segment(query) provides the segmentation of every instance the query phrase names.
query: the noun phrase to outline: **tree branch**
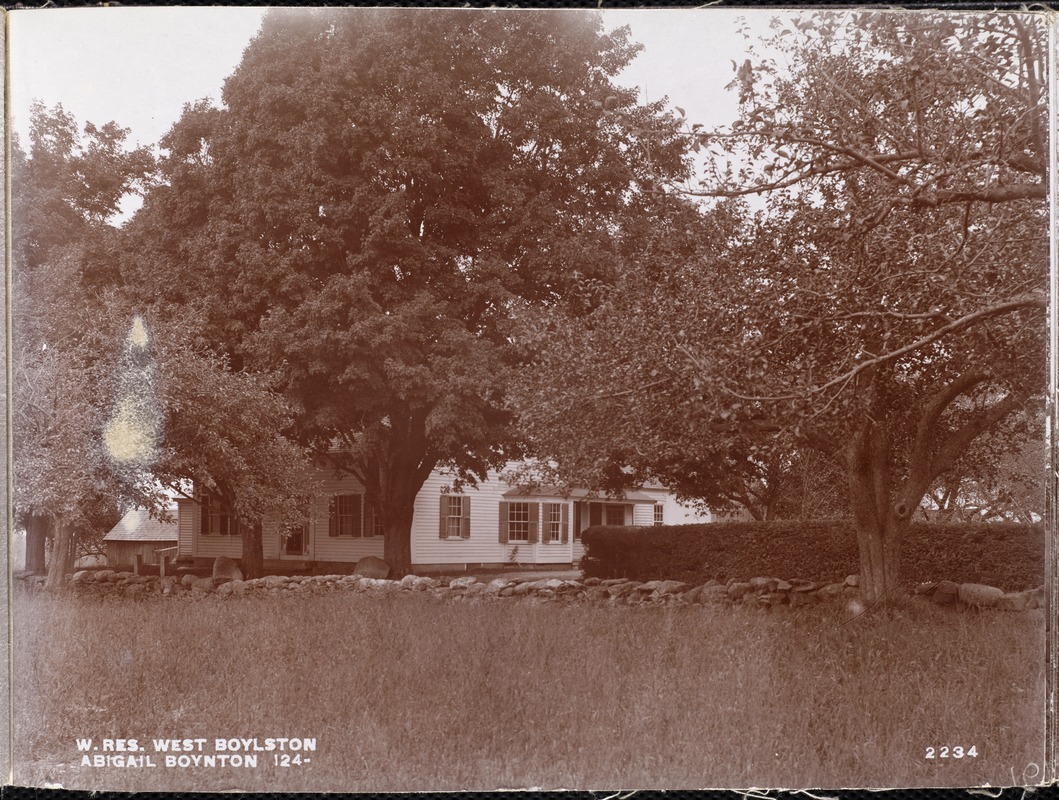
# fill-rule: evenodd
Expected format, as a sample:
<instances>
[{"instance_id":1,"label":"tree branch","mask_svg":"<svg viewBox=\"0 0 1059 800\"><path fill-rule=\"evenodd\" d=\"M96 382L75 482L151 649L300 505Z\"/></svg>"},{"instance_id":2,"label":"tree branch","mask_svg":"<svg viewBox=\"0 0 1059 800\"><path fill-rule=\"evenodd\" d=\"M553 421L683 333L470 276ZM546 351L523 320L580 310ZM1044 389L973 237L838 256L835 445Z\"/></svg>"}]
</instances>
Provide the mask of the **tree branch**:
<instances>
[{"instance_id":1,"label":"tree branch","mask_svg":"<svg viewBox=\"0 0 1059 800\"><path fill-rule=\"evenodd\" d=\"M1015 299L979 310L964 316L901 348L860 362L850 370L817 387L810 387L798 393L768 396L743 395L725 386L721 387L729 394L740 399L750 401L777 401L803 399L823 392L848 381L865 370L899 358L982 320L1027 308L1038 307L1044 309L1047 305L1047 297L1034 295Z\"/></svg>"}]
</instances>

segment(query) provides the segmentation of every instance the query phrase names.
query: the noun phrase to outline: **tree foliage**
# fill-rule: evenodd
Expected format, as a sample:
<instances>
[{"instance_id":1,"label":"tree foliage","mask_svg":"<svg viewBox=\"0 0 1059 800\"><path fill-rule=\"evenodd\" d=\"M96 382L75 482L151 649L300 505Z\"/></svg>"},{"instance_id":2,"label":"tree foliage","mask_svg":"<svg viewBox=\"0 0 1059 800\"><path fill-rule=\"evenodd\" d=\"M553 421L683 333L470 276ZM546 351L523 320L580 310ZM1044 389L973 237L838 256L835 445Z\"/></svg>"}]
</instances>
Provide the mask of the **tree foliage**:
<instances>
[{"instance_id":1,"label":"tree foliage","mask_svg":"<svg viewBox=\"0 0 1059 800\"><path fill-rule=\"evenodd\" d=\"M558 419L587 420L591 435L613 429L617 460L658 465L660 455L681 449L720 467L709 489L717 492L735 466L759 465L796 447L809 447L843 464L860 548L865 591L875 601L897 585L901 543L912 514L938 479L966 463L976 439L1021 411L1034 416L1044 399L1046 271L1044 25L1033 15L870 14L821 12L797 17L768 43L773 59L736 67L742 117L728 129L702 133L697 125L685 131L694 145L716 156L701 193L718 199L765 192L768 206L756 215L733 206L728 222L703 241L694 257L669 259L661 281L642 268L630 270L604 310L547 338L540 362L551 367L564 362L574 375L604 376L602 389L579 385L576 400L553 394L528 415L536 434Z\"/></svg>"},{"instance_id":2,"label":"tree foliage","mask_svg":"<svg viewBox=\"0 0 1059 800\"><path fill-rule=\"evenodd\" d=\"M264 376L234 373L225 361L203 347L194 320L159 320L150 303L141 303L121 282L117 264L124 245L124 232L112 225L122 197L147 180L153 162L146 150L126 150L123 131L112 124L99 128L87 123L81 131L66 111L35 108L28 151L15 150L13 221L13 424L15 516L30 534L31 569L43 569L43 535L54 539L48 585L57 586L75 551L75 544L112 526L126 506L140 505L163 514L167 491L198 480L227 500L249 521L259 521L267 514L288 515L293 498L307 495L304 453L283 435L290 425L289 410Z\"/></svg>"},{"instance_id":3,"label":"tree foliage","mask_svg":"<svg viewBox=\"0 0 1059 800\"><path fill-rule=\"evenodd\" d=\"M113 242L114 231L106 224L117 211L120 198L143 181L150 159L144 150L127 151L124 145L125 131L114 125L77 127L75 120L60 107L49 110L38 104L32 109L31 132L25 151L16 140L12 149L12 338L11 342L12 386L13 507L16 519L28 529L29 568L43 570L44 536L50 530L55 543L48 583L55 586L73 555L75 538L116 521L116 507L125 492L105 470L98 436L114 387L107 361L114 351L100 329L98 289L104 277L97 268L106 262L100 257Z\"/></svg>"},{"instance_id":4,"label":"tree foliage","mask_svg":"<svg viewBox=\"0 0 1059 800\"><path fill-rule=\"evenodd\" d=\"M594 289L615 283L614 232L652 213L657 178L683 179L685 144L659 105L636 106L634 91L618 88L612 78L636 53L625 32L604 33L596 14L387 10L271 12L224 89L224 108L192 105L164 141L163 177L133 225L135 250L150 255L127 268L128 280L164 301L170 314L199 314L210 346L238 369L275 371L293 408L300 439L358 479L375 498L386 535L386 558L398 569L408 568L412 503L424 480L439 463L471 481L518 450L504 398L503 370L521 360L512 313L519 308L566 307L582 311L599 302ZM639 134L613 116L639 120Z\"/></svg>"}]
</instances>

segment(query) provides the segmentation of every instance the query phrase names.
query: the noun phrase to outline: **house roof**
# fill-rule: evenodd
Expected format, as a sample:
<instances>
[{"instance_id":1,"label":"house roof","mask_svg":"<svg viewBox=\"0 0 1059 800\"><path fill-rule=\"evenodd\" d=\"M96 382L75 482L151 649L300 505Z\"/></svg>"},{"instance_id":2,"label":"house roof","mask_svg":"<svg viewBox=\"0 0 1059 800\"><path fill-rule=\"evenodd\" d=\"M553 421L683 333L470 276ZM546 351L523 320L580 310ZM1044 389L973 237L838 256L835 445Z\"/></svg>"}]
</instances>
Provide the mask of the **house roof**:
<instances>
[{"instance_id":1,"label":"house roof","mask_svg":"<svg viewBox=\"0 0 1059 800\"><path fill-rule=\"evenodd\" d=\"M178 542L178 527L175 521L163 522L150 516L148 511L144 509L135 509L128 512L111 531L106 534L104 541L143 541Z\"/></svg>"},{"instance_id":2,"label":"house roof","mask_svg":"<svg viewBox=\"0 0 1059 800\"><path fill-rule=\"evenodd\" d=\"M526 497L560 497L578 500L583 500L587 499L599 502L628 503L647 503L654 504L658 499L642 492L628 491L620 498L599 497L599 493L584 489L564 489L555 486L539 485L526 486L513 488L503 494L503 498Z\"/></svg>"}]
</instances>

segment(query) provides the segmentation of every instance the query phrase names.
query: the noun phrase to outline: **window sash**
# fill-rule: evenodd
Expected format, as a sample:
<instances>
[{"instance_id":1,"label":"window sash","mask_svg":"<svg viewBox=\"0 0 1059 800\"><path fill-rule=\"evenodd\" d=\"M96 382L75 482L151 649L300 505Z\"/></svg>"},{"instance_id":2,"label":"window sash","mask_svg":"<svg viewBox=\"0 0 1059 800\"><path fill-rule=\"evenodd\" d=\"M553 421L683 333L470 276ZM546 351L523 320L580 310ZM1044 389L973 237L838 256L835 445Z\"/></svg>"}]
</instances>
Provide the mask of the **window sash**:
<instances>
[{"instance_id":1,"label":"window sash","mask_svg":"<svg viewBox=\"0 0 1059 800\"><path fill-rule=\"evenodd\" d=\"M228 506L215 497L207 494L201 496L200 534L208 536L233 536L239 534L239 527L234 515Z\"/></svg>"},{"instance_id":2,"label":"window sash","mask_svg":"<svg viewBox=\"0 0 1059 800\"><path fill-rule=\"evenodd\" d=\"M331 500L330 515L330 535L337 537L346 537L359 538L364 536L363 516L363 495L346 493L333 495Z\"/></svg>"},{"instance_id":3,"label":"window sash","mask_svg":"<svg viewBox=\"0 0 1059 800\"><path fill-rule=\"evenodd\" d=\"M508 528L508 540L514 542L518 542L529 543L530 523L529 503L523 502L514 502L509 505Z\"/></svg>"},{"instance_id":4,"label":"window sash","mask_svg":"<svg viewBox=\"0 0 1059 800\"><path fill-rule=\"evenodd\" d=\"M558 543L561 541L562 525L562 504L556 503L547 503L546 506L544 533L545 535L544 541L547 543Z\"/></svg>"},{"instance_id":5,"label":"window sash","mask_svg":"<svg viewBox=\"0 0 1059 800\"><path fill-rule=\"evenodd\" d=\"M452 538L456 539L461 538L462 533L463 515L463 495L448 496L447 498L446 530L448 538Z\"/></svg>"}]
</instances>

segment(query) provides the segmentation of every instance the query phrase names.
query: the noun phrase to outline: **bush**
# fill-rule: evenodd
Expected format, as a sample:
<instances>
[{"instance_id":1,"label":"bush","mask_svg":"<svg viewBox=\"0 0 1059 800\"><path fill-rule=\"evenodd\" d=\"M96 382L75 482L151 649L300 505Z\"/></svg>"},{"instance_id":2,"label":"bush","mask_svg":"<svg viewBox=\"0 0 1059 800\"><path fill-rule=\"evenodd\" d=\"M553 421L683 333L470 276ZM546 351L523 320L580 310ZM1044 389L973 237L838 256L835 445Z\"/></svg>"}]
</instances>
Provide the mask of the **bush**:
<instances>
[{"instance_id":1,"label":"bush","mask_svg":"<svg viewBox=\"0 0 1059 800\"><path fill-rule=\"evenodd\" d=\"M831 582L859 572L858 550L853 525L847 520L784 521L766 522L741 521L690 525L643 527L592 527L581 535L587 551L581 565L586 575L604 578L623 577L639 580L672 579L693 583L763 576ZM908 584L946 579L958 582L986 583L1012 591L1036 587L1044 581L1044 525L913 523L905 539L901 575Z\"/></svg>"}]
</instances>

